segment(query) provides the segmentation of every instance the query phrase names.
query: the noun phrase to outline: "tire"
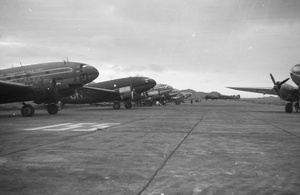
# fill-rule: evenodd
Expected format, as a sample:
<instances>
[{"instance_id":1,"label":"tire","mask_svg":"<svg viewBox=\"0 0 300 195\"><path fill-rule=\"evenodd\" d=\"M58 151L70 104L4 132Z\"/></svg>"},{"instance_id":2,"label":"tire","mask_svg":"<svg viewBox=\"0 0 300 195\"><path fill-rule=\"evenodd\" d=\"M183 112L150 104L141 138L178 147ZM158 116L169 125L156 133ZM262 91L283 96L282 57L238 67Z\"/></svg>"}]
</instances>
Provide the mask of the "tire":
<instances>
[{"instance_id":1,"label":"tire","mask_svg":"<svg viewBox=\"0 0 300 195\"><path fill-rule=\"evenodd\" d=\"M152 106L153 105L151 101L146 101L146 106Z\"/></svg>"},{"instance_id":2,"label":"tire","mask_svg":"<svg viewBox=\"0 0 300 195\"><path fill-rule=\"evenodd\" d=\"M125 108L127 109L131 109L132 107L132 103L130 102L125 102Z\"/></svg>"},{"instance_id":3,"label":"tire","mask_svg":"<svg viewBox=\"0 0 300 195\"><path fill-rule=\"evenodd\" d=\"M32 117L34 114L35 110L33 106L29 104L25 104L21 109L21 113L23 117Z\"/></svg>"},{"instance_id":4,"label":"tire","mask_svg":"<svg viewBox=\"0 0 300 195\"><path fill-rule=\"evenodd\" d=\"M121 108L119 107L121 107L119 102L114 102L113 107L113 109L117 110Z\"/></svg>"},{"instance_id":5,"label":"tire","mask_svg":"<svg viewBox=\"0 0 300 195\"><path fill-rule=\"evenodd\" d=\"M48 113L54 115L52 114L57 114L59 109L57 105L55 104L49 104L47 107L47 109Z\"/></svg>"},{"instance_id":6,"label":"tire","mask_svg":"<svg viewBox=\"0 0 300 195\"><path fill-rule=\"evenodd\" d=\"M285 109L286 113L292 113L293 109L293 104L292 103L288 103L285 105Z\"/></svg>"}]
</instances>

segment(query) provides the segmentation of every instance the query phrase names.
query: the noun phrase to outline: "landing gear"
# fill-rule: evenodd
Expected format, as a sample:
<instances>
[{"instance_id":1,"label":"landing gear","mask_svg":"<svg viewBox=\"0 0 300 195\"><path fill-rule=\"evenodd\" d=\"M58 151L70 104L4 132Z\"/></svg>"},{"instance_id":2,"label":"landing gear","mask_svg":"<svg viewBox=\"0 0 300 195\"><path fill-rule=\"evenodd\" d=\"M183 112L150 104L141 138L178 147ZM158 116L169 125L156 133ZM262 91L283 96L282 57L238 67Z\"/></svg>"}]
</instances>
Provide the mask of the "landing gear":
<instances>
[{"instance_id":1,"label":"landing gear","mask_svg":"<svg viewBox=\"0 0 300 195\"><path fill-rule=\"evenodd\" d=\"M57 105L55 104L50 104L47 106L47 110L49 114L57 114L59 109Z\"/></svg>"},{"instance_id":2,"label":"landing gear","mask_svg":"<svg viewBox=\"0 0 300 195\"><path fill-rule=\"evenodd\" d=\"M127 109L131 109L132 107L132 103L130 102L125 102L125 108Z\"/></svg>"},{"instance_id":3,"label":"landing gear","mask_svg":"<svg viewBox=\"0 0 300 195\"><path fill-rule=\"evenodd\" d=\"M35 110L33 106L29 104L23 104L23 107L21 109L21 113L23 117L32 117L34 114Z\"/></svg>"},{"instance_id":4,"label":"landing gear","mask_svg":"<svg viewBox=\"0 0 300 195\"><path fill-rule=\"evenodd\" d=\"M152 106L153 105L152 101L146 101L146 106Z\"/></svg>"},{"instance_id":5,"label":"landing gear","mask_svg":"<svg viewBox=\"0 0 300 195\"><path fill-rule=\"evenodd\" d=\"M292 113L293 109L293 105L290 101L290 103L288 103L285 105L285 109L286 113Z\"/></svg>"},{"instance_id":6,"label":"landing gear","mask_svg":"<svg viewBox=\"0 0 300 195\"><path fill-rule=\"evenodd\" d=\"M300 110L299 103L300 102L296 102L294 106L295 107L295 111L298 112L299 108Z\"/></svg>"},{"instance_id":7,"label":"landing gear","mask_svg":"<svg viewBox=\"0 0 300 195\"><path fill-rule=\"evenodd\" d=\"M114 102L113 107L113 109L117 110L121 108L119 107L121 107L119 102Z\"/></svg>"}]
</instances>

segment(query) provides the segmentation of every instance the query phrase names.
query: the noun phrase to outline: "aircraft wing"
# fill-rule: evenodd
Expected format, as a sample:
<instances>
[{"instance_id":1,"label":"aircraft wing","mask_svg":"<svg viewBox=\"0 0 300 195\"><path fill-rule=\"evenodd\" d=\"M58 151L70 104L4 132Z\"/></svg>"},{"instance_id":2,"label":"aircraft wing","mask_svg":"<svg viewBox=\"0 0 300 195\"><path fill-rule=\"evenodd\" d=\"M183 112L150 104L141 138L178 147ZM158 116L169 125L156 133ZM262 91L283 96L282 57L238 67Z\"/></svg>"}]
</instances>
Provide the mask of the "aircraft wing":
<instances>
[{"instance_id":1,"label":"aircraft wing","mask_svg":"<svg viewBox=\"0 0 300 195\"><path fill-rule=\"evenodd\" d=\"M251 92L264 94L277 95L278 95L274 90L273 88L258 88L242 87L228 87L228 88L241 91Z\"/></svg>"},{"instance_id":2,"label":"aircraft wing","mask_svg":"<svg viewBox=\"0 0 300 195\"><path fill-rule=\"evenodd\" d=\"M121 96L120 95L119 91L115 90L108 89L95 87L85 86L83 86L83 87L76 90L76 94L75 95L79 97L75 98L65 99L63 101L67 103L73 102L80 103L86 103L105 102L112 101L117 99Z\"/></svg>"},{"instance_id":3,"label":"aircraft wing","mask_svg":"<svg viewBox=\"0 0 300 195\"><path fill-rule=\"evenodd\" d=\"M85 86L83 86L83 87L77 90L77 92L85 96L92 97L98 99L107 99L105 98L112 99L116 98L120 95L119 92L120 91L108 89L95 87Z\"/></svg>"},{"instance_id":4,"label":"aircraft wing","mask_svg":"<svg viewBox=\"0 0 300 195\"><path fill-rule=\"evenodd\" d=\"M5 81L0 80L0 96L15 96L24 95L26 93L32 92L32 88L29 86L21 83L17 83L13 82Z\"/></svg>"}]
</instances>

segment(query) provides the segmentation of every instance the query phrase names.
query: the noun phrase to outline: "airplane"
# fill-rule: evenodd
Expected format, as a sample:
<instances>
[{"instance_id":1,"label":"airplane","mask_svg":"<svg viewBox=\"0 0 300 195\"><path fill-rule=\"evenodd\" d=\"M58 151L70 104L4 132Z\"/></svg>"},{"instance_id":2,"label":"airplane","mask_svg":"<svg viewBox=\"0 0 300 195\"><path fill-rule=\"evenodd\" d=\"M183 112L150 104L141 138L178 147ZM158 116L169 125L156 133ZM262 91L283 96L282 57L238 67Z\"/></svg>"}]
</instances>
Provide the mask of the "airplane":
<instances>
[{"instance_id":1,"label":"airplane","mask_svg":"<svg viewBox=\"0 0 300 195\"><path fill-rule=\"evenodd\" d=\"M168 97L166 98L171 99L176 97L180 94L180 90L173 88L173 90L167 94Z\"/></svg>"},{"instance_id":2,"label":"airplane","mask_svg":"<svg viewBox=\"0 0 300 195\"><path fill-rule=\"evenodd\" d=\"M180 99L186 99L192 96L192 93L188 92L181 92L176 96Z\"/></svg>"},{"instance_id":3,"label":"airplane","mask_svg":"<svg viewBox=\"0 0 300 195\"><path fill-rule=\"evenodd\" d=\"M204 98L206 99L206 101L209 99L213 100L218 99L219 99L219 96L210 95L206 95Z\"/></svg>"},{"instance_id":4,"label":"airplane","mask_svg":"<svg viewBox=\"0 0 300 195\"><path fill-rule=\"evenodd\" d=\"M147 92L147 94L148 96L151 101L159 101L163 102L168 94L171 92L172 92L173 88L172 86L165 84L158 84L152 89Z\"/></svg>"},{"instance_id":5,"label":"airplane","mask_svg":"<svg viewBox=\"0 0 300 195\"><path fill-rule=\"evenodd\" d=\"M229 95L231 96L227 95L223 95L219 93L217 96L211 95L207 95L204 97L206 100L211 99L211 100L220 99L225 99L223 100L232 99L240 99L240 95Z\"/></svg>"},{"instance_id":6,"label":"airplane","mask_svg":"<svg viewBox=\"0 0 300 195\"><path fill-rule=\"evenodd\" d=\"M296 64L298 65L293 66L290 72L290 76L293 81L298 87L298 88L286 83L290 78L288 78L282 81L278 81L276 82L272 74L270 74L271 79L274 85L273 88L261 88L241 87L228 87L228 88L236 90L251 92L258 93L274 95L278 95L281 99L289 102L285 105L285 109L286 113L290 113L293 112L293 106L295 109L297 113L300 108L299 106L300 94L300 64Z\"/></svg>"},{"instance_id":7,"label":"airplane","mask_svg":"<svg viewBox=\"0 0 300 195\"><path fill-rule=\"evenodd\" d=\"M219 94L219 99L224 99L225 100L230 99L228 100L235 99L240 99L240 95L225 95Z\"/></svg>"},{"instance_id":8,"label":"airplane","mask_svg":"<svg viewBox=\"0 0 300 195\"><path fill-rule=\"evenodd\" d=\"M0 70L0 85L1 89L0 94L0 104L18 102L22 102L23 106L21 109L22 116L27 117L33 117L35 110L31 104L24 103L27 101L32 101L36 104L46 104L48 113L51 114L57 114L58 110L59 110L57 104L62 97L73 94L75 89L80 87L92 81L98 77L99 73L97 69L92 66L83 63L75 62L68 62L65 61L61 62L53 62L22 66L13 68L4 69Z\"/></svg>"},{"instance_id":9,"label":"airplane","mask_svg":"<svg viewBox=\"0 0 300 195\"><path fill-rule=\"evenodd\" d=\"M151 106L153 105L153 101L158 101L163 102L164 99L165 101L166 95L168 95L173 89L173 87L169 85L165 84L156 84L154 87L144 93L143 92L140 96L136 98L136 102L138 102L138 104L144 104L147 106Z\"/></svg>"},{"instance_id":10,"label":"airplane","mask_svg":"<svg viewBox=\"0 0 300 195\"><path fill-rule=\"evenodd\" d=\"M135 99L137 95L146 91L154 87L156 84L155 80L151 79L147 77L127 77L113 80L96 83L86 85L79 89L78 88L76 93L69 97L66 97L61 100L63 104L83 104L90 103L109 102L113 102L113 109L120 109L120 101L124 101L125 105L125 108L129 109L133 107L131 101Z\"/></svg>"},{"instance_id":11,"label":"airplane","mask_svg":"<svg viewBox=\"0 0 300 195\"><path fill-rule=\"evenodd\" d=\"M167 93L167 98L169 101L173 101L177 104L181 104L179 103L184 101L183 100L193 95L191 94L193 93L187 92L183 92L177 89L173 89L168 95Z\"/></svg>"}]
</instances>

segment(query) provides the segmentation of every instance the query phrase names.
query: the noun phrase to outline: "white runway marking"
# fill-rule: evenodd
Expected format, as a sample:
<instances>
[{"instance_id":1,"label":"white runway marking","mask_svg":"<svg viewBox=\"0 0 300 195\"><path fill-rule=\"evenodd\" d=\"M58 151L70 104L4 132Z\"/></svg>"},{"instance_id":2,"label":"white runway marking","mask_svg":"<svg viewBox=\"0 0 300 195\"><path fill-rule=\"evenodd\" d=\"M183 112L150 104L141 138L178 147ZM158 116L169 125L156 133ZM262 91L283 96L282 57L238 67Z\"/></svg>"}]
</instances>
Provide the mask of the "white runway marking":
<instances>
[{"instance_id":1,"label":"white runway marking","mask_svg":"<svg viewBox=\"0 0 300 195\"><path fill-rule=\"evenodd\" d=\"M62 126L71 124L73 123L64 123L60 124L47 126L45 126L34 128L24 129L27 130L31 131L38 130L46 129L50 128Z\"/></svg>"},{"instance_id":2,"label":"white runway marking","mask_svg":"<svg viewBox=\"0 0 300 195\"><path fill-rule=\"evenodd\" d=\"M110 127L115 126L121 124L119 123L99 123L101 124L95 123L60 123L62 124L44 126L40 126L40 127L24 129L24 130L29 131L92 131L101 130Z\"/></svg>"}]
</instances>

